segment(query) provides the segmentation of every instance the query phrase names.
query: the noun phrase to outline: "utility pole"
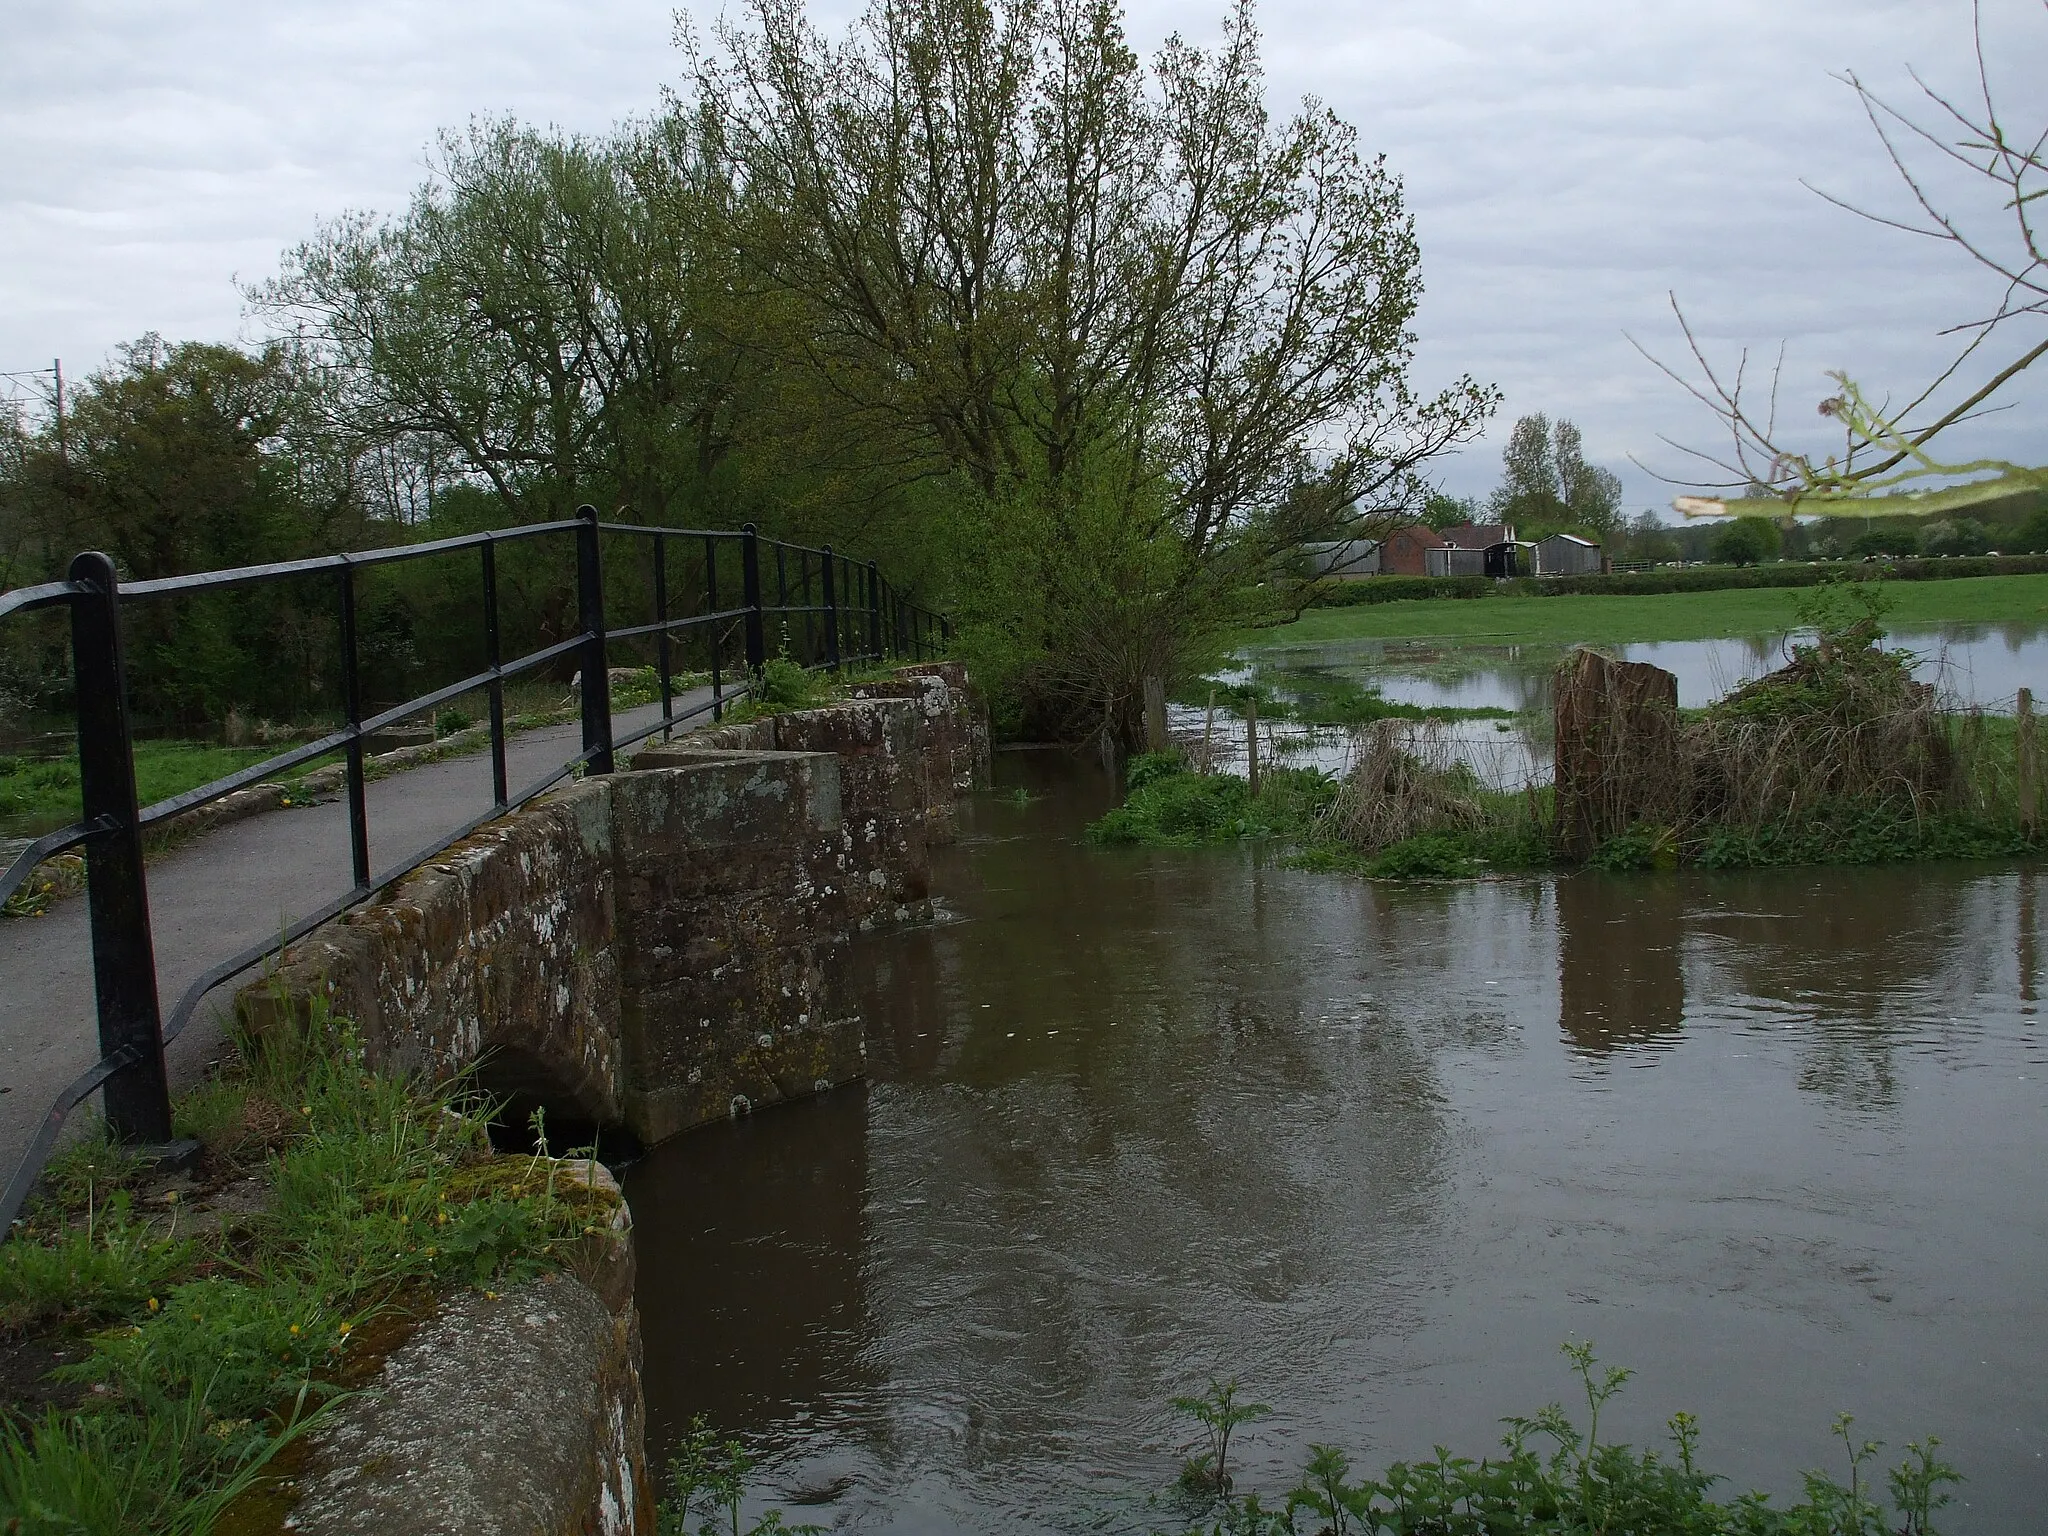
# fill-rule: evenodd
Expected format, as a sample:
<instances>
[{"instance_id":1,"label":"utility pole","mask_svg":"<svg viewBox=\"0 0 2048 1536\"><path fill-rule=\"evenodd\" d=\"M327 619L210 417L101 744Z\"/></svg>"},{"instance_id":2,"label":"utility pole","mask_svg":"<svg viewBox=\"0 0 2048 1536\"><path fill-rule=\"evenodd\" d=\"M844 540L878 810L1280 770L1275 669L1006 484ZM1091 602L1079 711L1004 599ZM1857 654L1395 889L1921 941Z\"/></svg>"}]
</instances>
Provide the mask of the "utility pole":
<instances>
[{"instance_id":1,"label":"utility pole","mask_svg":"<svg viewBox=\"0 0 2048 1536\"><path fill-rule=\"evenodd\" d=\"M53 359L53 394L55 431L61 469L68 471L68 457L65 433L63 383L61 359Z\"/></svg>"}]
</instances>

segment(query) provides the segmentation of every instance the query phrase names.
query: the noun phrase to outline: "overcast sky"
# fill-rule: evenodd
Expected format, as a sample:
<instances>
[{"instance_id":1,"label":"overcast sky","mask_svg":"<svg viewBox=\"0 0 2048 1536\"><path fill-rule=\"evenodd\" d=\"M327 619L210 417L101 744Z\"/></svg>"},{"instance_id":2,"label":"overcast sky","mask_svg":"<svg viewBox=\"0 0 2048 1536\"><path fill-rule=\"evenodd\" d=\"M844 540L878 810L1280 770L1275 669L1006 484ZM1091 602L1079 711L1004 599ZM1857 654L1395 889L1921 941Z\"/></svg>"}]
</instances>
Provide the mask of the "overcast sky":
<instances>
[{"instance_id":1,"label":"overcast sky","mask_svg":"<svg viewBox=\"0 0 2048 1536\"><path fill-rule=\"evenodd\" d=\"M1507 404L1490 440L1443 467L1451 490L1482 494L1498 477L1498 448L1516 415L1540 410L1579 422L1591 456L1622 473L1631 510L1670 497L1629 455L1671 473L1684 463L1658 436L1710 447L1714 422L1634 353L1623 333L1674 359L1682 345L1664 298L1674 289L1717 356L1787 343L1786 408L1807 421L1835 366L1882 390L1924 379L1948 345L1935 331L1983 310L1996 292L1955 253L1857 221L1800 186L1802 177L1862 205L1897 210L1900 193L1851 91L1829 77L1847 68L1904 102L1909 61L1942 87L1972 88L1968 0L1355 0L1268 0L1261 14L1275 106L1314 92L1353 122L1404 178L1425 254L1419 383L1434 387L1465 371L1503 386ZM79 376L142 332L219 341L248 337L235 282L269 275L280 251L344 209L397 210L423 174L425 148L438 128L498 111L585 131L652 108L676 74L672 5L654 0L298 0L264 6L219 0L76 0L36 7L14 0L0 24L0 370L46 367L55 356ZM2017 82L2039 81L2048 62L2048 21L2038 0L1985 0L1996 68ZM2044 462L2040 413L2048 388L2032 388L1963 447ZM1138 3L1131 14L1136 40L1214 35L1214 6ZM2015 115L2039 132L2042 94L2013 88Z\"/></svg>"}]
</instances>

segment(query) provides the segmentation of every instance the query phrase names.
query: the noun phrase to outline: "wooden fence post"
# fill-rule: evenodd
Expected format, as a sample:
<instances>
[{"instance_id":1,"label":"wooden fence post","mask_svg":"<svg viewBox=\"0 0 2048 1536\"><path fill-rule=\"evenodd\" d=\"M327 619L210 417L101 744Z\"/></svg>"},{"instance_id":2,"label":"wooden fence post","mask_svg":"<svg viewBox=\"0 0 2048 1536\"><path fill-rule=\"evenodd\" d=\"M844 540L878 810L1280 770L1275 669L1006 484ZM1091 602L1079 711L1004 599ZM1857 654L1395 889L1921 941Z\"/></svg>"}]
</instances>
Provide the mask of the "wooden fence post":
<instances>
[{"instance_id":1,"label":"wooden fence post","mask_svg":"<svg viewBox=\"0 0 2048 1536\"><path fill-rule=\"evenodd\" d=\"M2030 838L2036 833L2038 821L2039 777L2037 723L2033 708L2033 698L2030 688L2020 688L2017 695L2016 744L2017 784L2020 822L2023 832Z\"/></svg>"},{"instance_id":2,"label":"wooden fence post","mask_svg":"<svg viewBox=\"0 0 2048 1536\"><path fill-rule=\"evenodd\" d=\"M1256 694L1249 694L1246 699L1247 751L1248 779L1251 794L1256 798L1260 788L1260 773L1258 735L1258 710Z\"/></svg>"},{"instance_id":3,"label":"wooden fence post","mask_svg":"<svg viewBox=\"0 0 2048 1536\"><path fill-rule=\"evenodd\" d=\"M1143 679L1144 715L1148 752L1163 753L1169 750L1167 731L1163 680L1155 675Z\"/></svg>"}]
</instances>

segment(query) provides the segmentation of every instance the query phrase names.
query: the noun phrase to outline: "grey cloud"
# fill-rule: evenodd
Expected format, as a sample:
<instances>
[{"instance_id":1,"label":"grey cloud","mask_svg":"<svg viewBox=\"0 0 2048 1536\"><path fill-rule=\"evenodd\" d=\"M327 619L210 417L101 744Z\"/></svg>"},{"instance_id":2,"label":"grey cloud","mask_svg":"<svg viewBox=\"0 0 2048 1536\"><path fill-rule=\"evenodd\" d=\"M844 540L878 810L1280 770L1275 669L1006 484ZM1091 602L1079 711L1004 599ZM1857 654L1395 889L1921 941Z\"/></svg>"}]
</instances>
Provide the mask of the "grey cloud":
<instances>
[{"instance_id":1,"label":"grey cloud","mask_svg":"<svg viewBox=\"0 0 2048 1536\"><path fill-rule=\"evenodd\" d=\"M1968 0L1725 0L1711 5L1612 0L1270 0L1261 15L1276 109L1312 92L1354 123L1404 178L1424 246L1421 380L1439 384L1464 371L1501 383L1509 397L1499 429L1445 469L1454 490L1481 492L1496 478L1498 445L1516 413L1540 409L1579 420L1591 454L1623 472L1632 506L1670 495L1626 462L1631 452L1676 469L1658 435L1707 445L1713 424L1628 346L1626 331L1675 360L1682 347L1664 300L1675 289L1718 358L1787 341L1787 408L1809 418L1829 367L1847 367L1875 385L1924 376L1945 346L1932 332L1987 301L1987 286L1953 255L1856 221L1799 186L1802 176L1862 204L1898 207L1897 190L1850 92L1827 77L1848 66L1903 96L1907 59L1946 85L1967 83ZM0 36L0 324L0 370L60 355L78 372L142 331L224 339L242 333L234 277L259 278L320 220L351 208L397 209L415 186L435 131L493 111L585 130L652 108L678 72L666 3L302 1L286 6L124 3L14 8ZM1998 67L2022 82L2048 65L2048 23L2031 0L1992 0ZM2042 459L2038 386L1971 440L1974 448ZM1177 26L1197 40L1215 34L1217 6L1138 4L1131 30L1146 47Z\"/></svg>"}]
</instances>

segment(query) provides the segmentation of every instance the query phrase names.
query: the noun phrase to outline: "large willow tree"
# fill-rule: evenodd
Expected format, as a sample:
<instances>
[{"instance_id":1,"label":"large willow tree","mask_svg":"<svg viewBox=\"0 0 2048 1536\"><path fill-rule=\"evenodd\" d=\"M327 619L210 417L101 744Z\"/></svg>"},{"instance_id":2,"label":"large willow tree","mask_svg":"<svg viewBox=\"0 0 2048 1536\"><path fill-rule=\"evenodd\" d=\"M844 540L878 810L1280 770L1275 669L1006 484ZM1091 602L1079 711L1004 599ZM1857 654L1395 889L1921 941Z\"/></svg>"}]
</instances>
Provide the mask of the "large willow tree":
<instances>
[{"instance_id":1,"label":"large willow tree","mask_svg":"<svg viewBox=\"0 0 2048 1536\"><path fill-rule=\"evenodd\" d=\"M795 0L753 0L703 42L685 29L689 88L676 110L731 188L723 213L745 282L781 306L780 365L828 415L845 449L943 487L952 603L991 679L1007 683L1041 729L1137 731L1143 677L1183 675L1226 628L1283 607L1303 541L1372 525L1418 504L1416 468L1482 426L1496 397L1469 379L1423 400L1409 386L1420 254L1397 176L1359 151L1354 129L1312 102L1284 121L1269 113L1250 5L1235 8L1213 50L1171 39L1147 68L1130 46L1113 0L876 0L842 37L825 36Z\"/></svg>"}]
</instances>

